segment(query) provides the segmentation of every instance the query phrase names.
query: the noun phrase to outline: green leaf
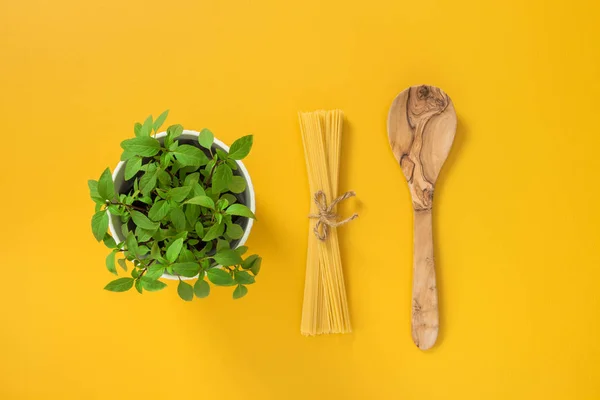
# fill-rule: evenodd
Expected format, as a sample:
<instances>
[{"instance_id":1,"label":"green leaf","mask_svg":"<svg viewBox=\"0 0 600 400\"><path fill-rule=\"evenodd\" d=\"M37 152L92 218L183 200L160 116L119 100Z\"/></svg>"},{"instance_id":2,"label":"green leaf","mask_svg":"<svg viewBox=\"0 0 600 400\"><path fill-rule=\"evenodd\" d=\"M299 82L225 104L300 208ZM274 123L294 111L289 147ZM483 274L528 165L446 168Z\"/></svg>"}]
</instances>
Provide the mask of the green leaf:
<instances>
[{"instance_id":1,"label":"green leaf","mask_svg":"<svg viewBox=\"0 0 600 400\"><path fill-rule=\"evenodd\" d=\"M215 204L213 200L209 197L204 195L200 195L202 196L197 196L193 197L185 202L184 204L194 204L199 205L203 207L209 208L214 210L215 208Z\"/></svg>"},{"instance_id":2,"label":"green leaf","mask_svg":"<svg viewBox=\"0 0 600 400\"><path fill-rule=\"evenodd\" d=\"M117 261L120 267L126 272L127 272L127 266L126 259L120 258L122 259L118 259Z\"/></svg>"},{"instance_id":3,"label":"green leaf","mask_svg":"<svg viewBox=\"0 0 600 400\"><path fill-rule=\"evenodd\" d=\"M199 182L199 179L200 177L198 172L194 172L186 176L184 180L184 186L188 186L192 187Z\"/></svg>"},{"instance_id":4,"label":"green leaf","mask_svg":"<svg viewBox=\"0 0 600 400\"><path fill-rule=\"evenodd\" d=\"M193 172L188 170L191 169L196 170L199 168L197 167L183 167L178 171L179 177L179 181L181 182L185 182L185 179L188 174L188 173ZM185 185L180 185L182 186L187 186ZM179 185L175 185L178 186L180 186Z\"/></svg>"},{"instance_id":5,"label":"green leaf","mask_svg":"<svg viewBox=\"0 0 600 400\"><path fill-rule=\"evenodd\" d=\"M222 198L217 201L215 206L217 211L218 209L219 211L224 209L229 205L228 200Z\"/></svg>"},{"instance_id":6,"label":"green leaf","mask_svg":"<svg viewBox=\"0 0 600 400\"><path fill-rule=\"evenodd\" d=\"M136 239L133 233L131 232L130 231L126 238L126 244L127 250L130 254L134 255L138 255L139 253L138 244Z\"/></svg>"},{"instance_id":7,"label":"green leaf","mask_svg":"<svg viewBox=\"0 0 600 400\"><path fill-rule=\"evenodd\" d=\"M134 282L133 278L125 277L124 278L120 278L112 281L107 284L104 288L106 290L114 292L123 292L128 290L132 288Z\"/></svg>"},{"instance_id":8,"label":"green leaf","mask_svg":"<svg viewBox=\"0 0 600 400\"><path fill-rule=\"evenodd\" d=\"M151 197L149 196L138 197L137 201L139 201L143 203L148 205L152 205L153 202Z\"/></svg>"},{"instance_id":9,"label":"green leaf","mask_svg":"<svg viewBox=\"0 0 600 400\"><path fill-rule=\"evenodd\" d=\"M233 204L237 202L237 198L233 195L229 193L228 193L221 195L221 199L227 200L228 202L228 204Z\"/></svg>"},{"instance_id":10,"label":"green leaf","mask_svg":"<svg viewBox=\"0 0 600 400\"><path fill-rule=\"evenodd\" d=\"M97 241L101 241L104 238L108 228L109 222L108 216L105 210L99 211L94 214L92 218L91 225L92 231Z\"/></svg>"},{"instance_id":11,"label":"green leaf","mask_svg":"<svg viewBox=\"0 0 600 400\"><path fill-rule=\"evenodd\" d=\"M213 169L216 163L216 158L214 159L210 159L206 166L205 165L204 170L201 170L202 175L206 177L210 175L210 173Z\"/></svg>"},{"instance_id":12,"label":"green leaf","mask_svg":"<svg viewBox=\"0 0 600 400\"><path fill-rule=\"evenodd\" d=\"M155 263L150 266L146 272L144 276L151 280L156 280L161 277L164 272L165 268L164 265L159 264Z\"/></svg>"},{"instance_id":13,"label":"green leaf","mask_svg":"<svg viewBox=\"0 0 600 400\"><path fill-rule=\"evenodd\" d=\"M117 244L112 236L111 236L107 233L106 233L103 239L103 242L107 248L111 249L115 249L117 248Z\"/></svg>"},{"instance_id":14,"label":"green leaf","mask_svg":"<svg viewBox=\"0 0 600 400\"><path fill-rule=\"evenodd\" d=\"M253 135L247 135L236 140L231 146L229 152L229 158L236 160L240 160L247 156L250 151L252 147L253 141Z\"/></svg>"},{"instance_id":15,"label":"green leaf","mask_svg":"<svg viewBox=\"0 0 600 400\"><path fill-rule=\"evenodd\" d=\"M247 252L248 248L247 246L240 246L236 248L233 250L241 256Z\"/></svg>"},{"instance_id":16,"label":"green leaf","mask_svg":"<svg viewBox=\"0 0 600 400\"><path fill-rule=\"evenodd\" d=\"M178 232L178 231L171 227L169 227L167 233L172 239L173 241L181 238L185 241L188 235L188 231L184 230Z\"/></svg>"},{"instance_id":17,"label":"green leaf","mask_svg":"<svg viewBox=\"0 0 600 400\"><path fill-rule=\"evenodd\" d=\"M155 231L159 228L160 224L156 222L151 221L147 216L140 212L135 210L131 212L131 216L133 220L137 227L151 231Z\"/></svg>"},{"instance_id":18,"label":"green leaf","mask_svg":"<svg viewBox=\"0 0 600 400\"><path fill-rule=\"evenodd\" d=\"M141 193L145 195L149 195L154 188L156 187L157 181L158 169L157 170L149 171L142 176L140 180L140 189Z\"/></svg>"},{"instance_id":19,"label":"green leaf","mask_svg":"<svg viewBox=\"0 0 600 400\"><path fill-rule=\"evenodd\" d=\"M195 225L195 231L198 236L198 237L202 238L204 234L204 228L201 222L197 222Z\"/></svg>"},{"instance_id":20,"label":"green leaf","mask_svg":"<svg viewBox=\"0 0 600 400\"><path fill-rule=\"evenodd\" d=\"M205 270L211 267L212 263L210 259L203 259L200 263L202 268ZM207 245L204 250L203 248L203 253L210 251L206 249L208 246L209 248L211 243L207 243Z\"/></svg>"},{"instance_id":21,"label":"green leaf","mask_svg":"<svg viewBox=\"0 0 600 400\"><path fill-rule=\"evenodd\" d=\"M138 249L139 251L139 255L142 256L143 256L149 253L150 251L150 249L145 245L140 245Z\"/></svg>"},{"instance_id":22,"label":"green leaf","mask_svg":"<svg viewBox=\"0 0 600 400\"><path fill-rule=\"evenodd\" d=\"M217 223L210 228L208 230L205 234L203 238L203 241L207 242L215 239L223 235L225 227L224 224Z\"/></svg>"},{"instance_id":23,"label":"green leaf","mask_svg":"<svg viewBox=\"0 0 600 400\"><path fill-rule=\"evenodd\" d=\"M131 139L127 139L120 144L122 148L127 151L143 157L150 157L155 155L159 152L160 148L160 143L155 139L151 137L146 136L142 136Z\"/></svg>"},{"instance_id":24,"label":"green leaf","mask_svg":"<svg viewBox=\"0 0 600 400\"><path fill-rule=\"evenodd\" d=\"M238 299L245 296L247 294L248 290L244 285L239 284L236 288L233 293L233 299Z\"/></svg>"},{"instance_id":25,"label":"green leaf","mask_svg":"<svg viewBox=\"0 0 600 400\"><path fill-rule=\"evenodd\" d=\"M187 238L188 234L188 231L183 230L178 233L176 233L176 231L173 232L174 234L172 239L175 240L180 239L180 238L184 240L184 244Z\"/></svg>"},{"instance_id":26,"label":"green leaf","mask_svg":"<svg viewBox=\"0 0 600 400\"><path fill-rule=\"evenodd\" d=\"M90 196L95 203L100 204L104 204L105 200L101 197L98 191L98 182L94 180L88 180L88 185L90 192Z\"/></svg>"},{"instance_id":27,"label":"green leaf","mask_svg":"<svg viewBox=\"0 0 600 400\"><path fill-rule=\"evenodd\" d=\"M115 275L118 275L116 270L115 257L116 251L112 251L106 258L106 266L109 271Z\"/></svg>"},{"instance_id":28,"label":"green leaf","mask_svg":"<svg viewBox=\"0 0 600 400\"><path fill-rule=\"evenodd\" d=\"M198 279L194 285L194 292L197 298L203 298L207 297L210 293L210 285L203 279Z\"/></svg>"},{"instance_id":29,"label":"green leaf","mask_svg":"<svg viewBox=\"0 0 600 400\"><path fill-rule=\"evenodd\" d=\"M238 165L237 161L233 160L230 158L224 161L230 166L232 170L237 171L238 167Z\"/></svg>"},{"instance_id":30,"label":"green leaf","mask_svg":"<svg viewBox=\"0 0 600 400\"><path fill-rule=\"evenodd\" d=\"M160 247L158 244L158 240L154 242L151 248L151 257L154 259L158 259L162 256Z\"/></svg>"},{"instance_id":31,"label":"green leaf","mask_svg":"<svg viewBox=\"0 0 600 400\"><path fill-rule=\"evenodd\" d=\"M216 148L217 159L222 160L226 160L228 157L227 153L223 150L220 148Z\"/></svg>"},{"instance_id":32,"label":"green leaf","mask_svg":"<svg viewBox=\"0 0 600 400\"><path fill-rule=\"evenodd\" d=\"M231 204L225 211L226 214L231 215L241 216L255 219L256 218L254 214L247 206L240 204Z\"/></svg>"},{"instance_id":33,"label":"green leaf","mask_svg":"<svg viewBox=\"0 0 600 400\"><path fill-rule=\"evenodd\" d=\"M219 268L212 268L207 271L207 276L210 281L214 284L220 286L230 286L234 284L234 280L230 274L224 270Z\"/></svg>"},{"instance_id":34,"label":"green leaf","mask_svg":"<svg viewBox=\"0 0 600 400\"><path fill-rule=\"evenodd\" d=\"M177 187L170 189L167 193L167 199L170 199L177 202L181 202L186 198L192 188L189 186L183 186L181 187Z\"/></svg>"},{"instance_id":35,"label":"green leaf","mask_svg":"<svg viewBox=\"0 0 600 400\"><path fill-rule=\"evenodd\" d=\"M167 128L167 134L170 140L173 140L180 136L183 132L183 126L179 124L174 124L176 125L172 125Z\"/></svg>"},{"instance_id":36,"label":"green leaf","mask_svg":"<svg viewBox=\"0 0 600 400\"><path fill-rule=\"evenodd\" d=\"M178 207L173 207L175 208L172 208L169 215L174 227L178 231L182 231L184 230L186 226L186 222L185 215L182 209Z\"/></svg>"},{"instance_id":37,"label":"green leaf","mask_svg":"<svg viewBox=\"0 0 600 400\"><path fill-rule=\"evenodd\" d=\"M222 239L218 239L217 242L216 248L216 252L218 252L226 249L230 249L230 245L228 241Z\"/></svg>"},{"instance_id":38,"label":"green leaf","mask_svg":"<svg viewBox=\"0 0 600 400\"><path fill-rule=\"evenodd\" d=\"M255 279L252 275L245 271L235 271L234 274L234 278L237 283L242 284L251 284L255 283Z\"/></svg>"},{"instance_id":39,"label":"green leaf","mask_svg":"<svg viewBox=\"0 0 600 400\"><path fill-rule=\"evenodd\" d=\"M199 183L195 183L193 184L192 185L192 190L190 194L190 197L193 197L206 195L205 191Z\"/></svg>"},{"instance_id":40,"label":"green leaf","mask_svg":"<svg viewBox=\"0 0 600 400\"><path fill-rule=\"evenodd\" d=\"M255 254L253 255L251 255L246 258L241 265L243 269L249 269L252 265L252 264L259 256Z\"/></svg>"},{"instance_id":41,"label":"green leaf","mask_svg":"<svg viewBox=\"0 0 600 400\"><path fill-rule=\"evenodd\" d=\"M172 153L166 152L160 155L160 167L164 170L165 170L170 166L172 161L173 161L173 157Z\"/></svg>"},{"instance_id":42,"label":"green leaf","mask_svg":"<svg viewBox=\"0 0 600 400\"><path fill-rule=\"evenodd\" d=\"M148 213L148 217L152 220L158 222L162 220L166 217L169 212L171 208L169 202L162 200L158 200L150 209Z\"/></svg>"},{"instance_id":43,"label":"green leaf","mask_svg":"<svg viewBox=\"0 0 600 400\"><path fill-rule=\"evenodd\" d=\"M142 283L140 280L136 280L135 283L135 289L140 293L138 294L143 294L143 290Z\"/></svg>"},{"instance_id":44,"label":"green leaf","mask_svg":"<svg viewBox=\"0 0 600 400\"><path fill-rule=\"evenodd\" d=\"M123 151L120 157L121 162L122 161L126 161L135 156L137 154L131 151Z\"/></svg>"},{"instance_id":45,"label":"green leaf","mask_svg":"<svg viewBox=\"0 0 600 400\"><path fill-rule=\"evenodd\" d=\"M145 276L144 276L140 279L142 283L142 287L146 290L151 292L163 290L167 285L163 282L158 280L154 280L150 279Z\"/></svg>"},{"instance_id":46,"label":"green leaf","mask_svg":"<svg viewBox=\"0 0 600 400\"><path fill-rule=\"evenodd\" d=\"M161 169L157 173L157 177L159 182L166 187L170 187L172 184L172 180L170 175L166 171Z\"/></svg>"},{"instance_id":47,"label":"green leaf","mask_svg":"<svg viewBox=\"0 0 600 400\"><path fill-rule=\"evenodd\" d=\"M215 261L224 266L231 266L241 264L243 260L240 255L233 250L229 249L224 249L217 252L214 256Z\"/></svg>"},{"instance_id":48,"label":"green leaf","mask_svg":"<svg viewBox=\"0 0 600 400\"><path fill-rule=\"evenodd\" d=\"M178 161L185 166L193 166L198 167L204 165L208 162L208 159L204 152L195 146L183 144L173 151L173 153Z\"/></svg>"},{"instance_id":49,"label":"green leaf","mask_svg":"<svg viewBox=\"0 0 600 400\"><path fill-rule=\"evenodd\" d=\"M214 136L212 132L205 128L200 131L198 139L200 145L205 148L210 149L212 145L214 140Z\"/></svg>"},{"instance_id":50,"label":"green leaf","mask_svg":"<svg viewBox=\"0 0 600 400\"><path fill-rule=\"evenodd\" d=\"M187 220L192 227L193 227L198 220L201 210L200 206L191 204L189 204L185 206L185 215Z\"/></svg>"},{"instance_id":51,"label":"green leaf","mask_svg":"<svg viewBox=\"0 0 600 400\"><path fill-rule=\"evenodd\" d=\"M200 269L200 265L196 262L183 262L179 263L172 264L173 271L178 274L182 276L189 277L194 277L199 273Z\"/></svg>"},{"instance_id":52,"label":"green leaf","mask_svg":"<svg viewBox=\"0 0 600 400\"><path fill-rule=\"evenodd\" d=\"M134 133L136 137L139 137L141 133L142 124L138 122L137 121L134 125Z\"/></svg>"},{"instance_id":53,"label":"green leaf","mask_svg":"<svg viewBox=\"0 0 600 400\"><path fill-rule=\"evenodd\" d=\"M243 236L244 232L241 226L237 224L227 224L226 234L231 238L234 239L239 239Z\"/></svg>"},{"instance_id":54,"label":"green leaf","mask_svg":"<svg viewBox=\"0 0 600 400\"><path fill-rule=\"evenodd\" d=\"M142 125L141 129L140 130L140 137L149 137L151 133L152 125L152 117L151 115L146 118L146 119Z\"/></svg>"},{"instance_id":55,"label":"green leaf","mask_svg":"<svg viewBox=\"0 0 600 400\"><path fill-rule=\"evenodd\" d=\"M183 246L183 239L181 238L172 242L167 249L166 254L166 258L171 262L175 262Z\"/></svg>"},{"instance_id":56,"label":"green leaf","mask_svg":"<svg viewBox=\"0 0 600 400\"><path fill-rule=\"evenodd\" d=\"M105 200L113 200L115 194L114 185L109 168L107 168L102 174L98 182L97 189L100 197Z\"/></svg>"},{"instance_id":57,"label":"green leaf","mask_svg":"<svg viewBox=\"0 0 600 400\"><path fill-rule=\"evenodd\" d=\"M255 276L258 275L258 274L260 270L262 259L261 257L258 257L252 264L250 267L250 270Z\"/></svg>"},{"instance_id":58,"label":"green leaf","mask_svg":"<svg viewBox=\"0 0 600 400\"><path fill-rule=\"evenodd\" d=\"M135 176L140 169L142 165L142 158L138 156L134 156L126 162L125 167L125 171L124 175L126 180L130 180L131 179Z\"/></svg>"},{"instance_id":59,"label":"green leaf","mask_svg":"<svg viewBox=\"0 0 600 400\"><path fill-rule=\"evenodd\" d=\"M149 171L153 172L157 170L158 166L158 163L155 161L151 161L147 163L142 165L140 169L140 170L145 172Z\"/></svg>"},{"instance_id":60,"label":"green leaf","mask_svg":"<svg viewBox=\"0 0 600 400\"><path fill-rule=\"evenodd\" d=\"M228 165L224 164L219 164L216 168L214 173L212 177L212 186L213 192L221 192L225 189L227 189L232 180L233 176L232 170Z\"/></svg>"},{"instance_id":61,"label":"green leaf","mask_svg":"<svg viewBox=\"0 0 600 400\"><path fill-rule=\"evenodd\" d=\"M181 280L180 279L178 286L177 291L180 298L186 301L192 301L194 296L194 292L193 287L189 284Z\"/></svg>"},{"instance_id":62,"label":"green leaf","mask_svg":"<svg viewBox=\"0 0 600 400\"><path fill-rule=\"evenodd\" d=\"M228 189L232 192L238 194L243 192L246 188L246 180L241 176L236 176L233 176L231 181L228 186Z\"/></svg>"},{"instance_id":63,"label":"green leaf","mask_svg":"<svg viewBox=\"0 0 600 400\"><path fill-rule=\"evenodd\" d=\"M115 215L122 216L124 212L121 208L115 205L109 205L108 208L109 213L113 215Z\"/></svg>"},{"instance_id":64,"label":"green leaf","mask_svg":"<svg viewBox=\"0 0 600 400\"><path fill-rule=\"evenodd\" d=\"M178 260L180 262L190 262L195 261L195 258L193 252L191 251L184 245L184 247L181 251ZM191 245L193 240L191 239L186 242Z\"/></svg>"},{"instance_id":65,"label":"green leaf","mask_svg":"<svg viewBox=\"0 0 600 400\"><path fill-rule=\"evenodd\" d=\"M234 171L238 169L238 165L236 161L228 158L226 161L226 164L230 166Z\"/></svg>"},{"instance_id":66,"label":"green leaf","mask_svg":"<svg viewBox=\"0 0 600 400\"><path fill-rule=\"evenodd\" d=\"M156 229L152 230L148 230L141 228L138 225L135 230L135 235L137 239L138 243L146 242L146 241L150 240L156 231ZM141 246L140 249L141 251Z\"/></svg>"},{"instance_id":67,"label":"green leaf","mask_svg":"<svg viewBox=\"0 0 600 400\"><path fill-rule=\"evenodd\" d=\"M154 131L157 132L163 124L167 117L169 112L169 110L166 110L158 116L156 120L154 121L153 126Z\"/></svg>"},{"instance_id":68,"label":"green leaf","mask_svg":"<svg viewBox=\"0 0 600 400\"><path fill-rule=\"evenodd\" d=\"M255 261L259 258L259 256L255 254L250 256L249 256L244 260L242 264L241 264L243 269L250 269Z\"/></svg>"},{"instance_id":69,"label":"green leaf","mask_svg":"<svg viewBox=\"0 0 600 400\"><path fill-rule=\"evenodd\" d=\"M121 227L121 231L123 236L127 237L127 236L129 233L128 226L127 228L127 223L123 223L123 225ZM126 222L125 219L124 222Z\"/></svg>"},{"instance_id":70,"label":"green leaf","mask_svg":"<svg viewBox=\"0 0 600 400\"><path fill-rule=\"evenodd\" d=\"M163 189L158 188L160 189L157 189L157 193L160 198L165 199L166 199L167 195L166 197L167 191ZM173 205L172 203L171 205Z\"/></svg>"}]
</instances>

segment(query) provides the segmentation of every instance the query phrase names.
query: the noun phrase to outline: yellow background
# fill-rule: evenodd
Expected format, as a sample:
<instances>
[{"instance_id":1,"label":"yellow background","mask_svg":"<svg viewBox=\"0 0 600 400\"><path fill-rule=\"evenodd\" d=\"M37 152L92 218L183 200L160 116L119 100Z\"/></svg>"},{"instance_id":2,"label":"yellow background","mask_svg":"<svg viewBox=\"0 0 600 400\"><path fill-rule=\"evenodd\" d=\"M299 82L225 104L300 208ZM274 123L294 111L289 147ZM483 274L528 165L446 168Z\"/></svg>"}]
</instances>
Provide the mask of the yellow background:
<instances>
[{"instance_id":1,"label":"yellow background","mask_svg":"<svg viewBox=\"0 0 600 400\"><path fill-rule=\"evenodd\" d=\"M597 122L600 87L600 9L597 1L319 1L4 1L0 1L0 108L2 136L0 263L4 271L0 293L0 399L20 399L600 399L600 223L598 178L600 134ZM85 182L118 161L120 141L133 135L133 122L170 108L169 121L193 130L208 127L227 143L246 133L255 134L255 146L246 163L255 184L259 219L248 242L251 250L264 256L262 272L246 299L232 302L230 288L215 290L207 300L185 303L177 297L174 283L157 294L112 294L101 289L112 278L103 265L107 250L95 241L89 228L93 208ZM412 256L412 216L408 188L387 144L386 115L393 96L408 86L424 82L442 87L454 101L459 120L455 143L436 190L434 222L442 327L436 348L420 352L410 338L410 299ZM299 332L310 199L296 112L321 108L343 108L348 120L343 147L341 190L355 189L360 199L343 206L344 215L358 209L361 217L340 230L354 334L304 339Z\"/></svg>"}]
</instances>

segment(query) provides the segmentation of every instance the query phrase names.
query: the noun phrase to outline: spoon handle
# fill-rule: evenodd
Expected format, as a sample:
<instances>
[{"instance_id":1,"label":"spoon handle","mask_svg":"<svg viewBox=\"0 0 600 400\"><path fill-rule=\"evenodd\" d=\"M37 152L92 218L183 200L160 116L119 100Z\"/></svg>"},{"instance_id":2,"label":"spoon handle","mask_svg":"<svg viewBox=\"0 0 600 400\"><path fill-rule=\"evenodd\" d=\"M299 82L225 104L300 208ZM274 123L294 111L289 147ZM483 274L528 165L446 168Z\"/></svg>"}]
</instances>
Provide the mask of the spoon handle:
<instances>
[{"instance_id":1,"label":"spoon handle","mask_svg":"<svg viewBox=\"0 0 600 400\"><path fill-rule=\"evenodd\" d=\"M412 337L415 344L422 350L427 350L433 346L438 335L439 325L438 303L433 248L432 223L432 210L414 210L414 253L412 307Z\"/></svg>"}]
</instances>

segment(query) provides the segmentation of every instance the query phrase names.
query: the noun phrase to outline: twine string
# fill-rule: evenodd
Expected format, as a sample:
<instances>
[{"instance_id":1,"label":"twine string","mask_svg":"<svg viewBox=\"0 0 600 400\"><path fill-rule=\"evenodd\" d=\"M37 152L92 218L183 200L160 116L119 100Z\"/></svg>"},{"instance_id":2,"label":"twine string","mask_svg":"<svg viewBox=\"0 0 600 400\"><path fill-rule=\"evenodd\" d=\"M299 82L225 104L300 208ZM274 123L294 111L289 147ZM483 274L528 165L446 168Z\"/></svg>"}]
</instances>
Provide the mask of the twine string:
<instances>
[{"instance_id":1,"label":"twine string","mask_svg":"<svg viewBox=\"0 0 600 400\"><path fill-rule=\"evenodd\" d=\"M315 236L320 240L323 241L327 238L329 231L329 227L334 228L346 224L359 216L356 213L344 220L338 221L338 215L334 211L337 204L347 199L356 195L354 191L349 191L334 199L328 206L325 194L321 189L314 194L314 201L318 210L318 214L311 214L307 217L311 219L317 219L314 229Z\"/></svg>"}]
</instances>

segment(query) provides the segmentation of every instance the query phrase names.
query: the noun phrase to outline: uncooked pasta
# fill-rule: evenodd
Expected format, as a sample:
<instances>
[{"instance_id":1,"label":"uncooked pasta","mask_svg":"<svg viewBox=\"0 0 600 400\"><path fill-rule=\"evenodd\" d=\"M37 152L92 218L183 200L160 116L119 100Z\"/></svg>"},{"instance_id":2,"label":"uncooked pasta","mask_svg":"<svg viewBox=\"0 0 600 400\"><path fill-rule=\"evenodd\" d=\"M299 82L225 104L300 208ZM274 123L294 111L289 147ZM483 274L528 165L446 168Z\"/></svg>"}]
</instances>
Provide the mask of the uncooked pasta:
<instances>
[{"instance_id":1,"label":"uncooked pasta","mask_svg":"<svg viewBox=\"0 0 600 400\"><path fill-rule=\"evenodd\" d=\"M336 227L355 218L356 214L342 221L338 221L335 208L337 203L349 197L354 196L354 192L348 192L337 198L339 169L340 163L340 152L343 122L343 112L339 110L321 111L299 113L299 117L311 195L310 225L308 242L307 263L301 329L302 335L312 335L351 332L351 326Z\"/></svg>"}]
</instances>

